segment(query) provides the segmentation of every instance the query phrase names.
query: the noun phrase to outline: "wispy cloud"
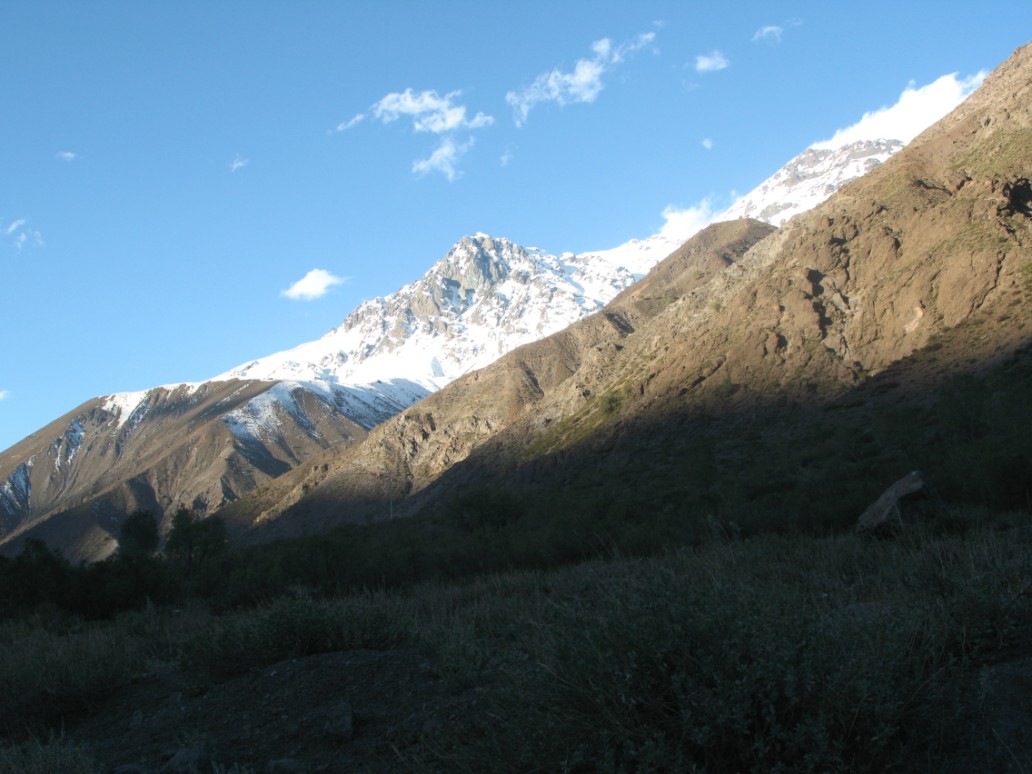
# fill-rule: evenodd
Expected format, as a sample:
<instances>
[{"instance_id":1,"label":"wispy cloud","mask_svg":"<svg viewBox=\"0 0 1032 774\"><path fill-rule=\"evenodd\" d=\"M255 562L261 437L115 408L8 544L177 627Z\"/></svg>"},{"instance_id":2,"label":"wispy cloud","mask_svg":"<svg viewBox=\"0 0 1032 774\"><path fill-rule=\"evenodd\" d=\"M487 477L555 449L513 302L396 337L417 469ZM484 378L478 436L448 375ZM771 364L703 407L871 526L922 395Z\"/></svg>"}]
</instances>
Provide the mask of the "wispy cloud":
<instances>
[{"instance_id":1,"label":"wispy cloud","mask_svg":"<svg viewBox=\"0 0 1032 774\"><path fill-rule=\"evenodd\" d=\"M441 96L434 90L425 90L418 93L410 88L402 91L388 94L372 106L368 113L360 113L337 126L337 132L349 130L371 116L387 125L403 117L411 119L414 131L439 134L459 130L473 130L491 125L495 121L492 116L479 112L471 118L467 117L467 106L454 102L463 92L455 91Z\"/></svg>"},{"instance_id":2,"label":"wispy cloud","mask_svg":"<svg viewBox=\"0 0 1032 774\"><path fill-rule=\"evenodd\" d=\"M772 24L763 26L756 30L752 38L752 42L756 43L761 42L765 42L769 44L780 44L786 29L801 26L804 22L797 18L787 20L781 24Z\"/></svg>"},{"instance_id":3,"label":"wispy cloud","mask_svg":"<svg viewBox=\"0 0 1032 774\"><path fill-rule=\"evenodd\" d=\"M775 43L781 43L784 27L777 25L768 25L762 27L756 31L752 38L752 42L765 41Z\"/></svg>"},{"instance_id":4,"label":"wispy cloud","mask_svg":"<svg viewBox=\"0 0 1032 774\"><path fill-rule=\"evenodd\" d=\"M813 148L836 148L855 141L881 139L895 139L907 143L923 130L947 114L980 85L987 73L982 71L966 78L958 78L957 73L945 75L922 87L915 87L912 82L902 93L896 103L865 114L858 122L848 127L837 130L832 138L813 144Z\"/></svg>"},{"instance_id":5,"label":"wispy cloud","mask_svg":"<svg viewBox=\"0 0 1032 774\"><path fill-rule=\"evenodd\" d=\"M389 93L369 108L367 112L358 113L350 119L339 124L334 131L341 132L347 131L367 120L371 119L386 125L402 119L409 119L414 133L428 133L443 136L437 148L426 158L413 161L412 171L417 174L425 174L432 171L440 172L451 182L462 176L457 166L460 159L474 144L474 138L467 133L493 125L495 118L482 112L469 116L465 105L457 101L463 92L455 90L442 96L435 90L416 91L408 87L405 91ZM465 140L456 139L459 133L465 134Z\"/></svg>"},{"instance_id":6,"label":"wispy cloud","mask_svg":"<svg viewBox=\"0 0 1032 774\"><path fill-rule=\"evenodd\" d=\"M62 151L55 154L55 158L56 158L62 161L69 162L75 161L78 157L77 154L71 151Z\"/></svg>"},{"instance_id":7,"label":"wispy cloud","mask_svg":"<svg viewBox=\"0 0 1032 774\"><path fill-rule=\"evenodd\" d=\"M713 72L725 69L731 65L730 60L722 53L718 49L706 54L696 55L694 67L697 73L704 73Z\"/></svg>"},{"instance_id":8,"label":"wispy cloud","mask_svg":"<svg viewBox=\"0 0 1032 774\"><path fill-rule=\"evenodd\" d=\"M515 156L511 147L507 147L499 159L499 163L501 167L506 167L514 160Z\"/></svg>"},{"instance_id":9,"label":"wispy cloud","mask_svg":"<svg viewBox=\"0 0 1032 774\"><path fill-rule=\"evenodd\" d=\"M593 102L604 87L603 77L610 69L641 49L652 44L655 38L655 32L647 32L614 48L611 40L607 38L600 39L592 44L593 57L578 60L571 71L563 72L557 68L539 75L531 85L520 90L509 91L506 95L506 100L513 109L516 126L523 126L531 110L538 104L552 102L562 105Z\"/></svg>"},{"instance_id":10,"label":"wispy cloud","mask_svg":"<svg viewBox=\"0 0 1032 774\"><path fill-rule=\"evenodd\" d=\"M228 165L231 172L235 172L249 164L249 159L243 157L239 154L235 154L234 158Z\"/></svg>"},{"instance_id":11,"label":"wispy cloud","mask_svg":"<svg viewBox=\"0 0 1032 774\"><path fill-rule=\"evenodd\" d=\"M358 113L349 120L340 122L335 128L336 133L346 131L356 126L365 120L367 117L365 113Z\"/></svg>"},{"instance_id":12,"label":"wispy cloud","mask_svg":"<svg viewBox=\"0 0 1032 774\"><path fill-rule=\"evenodd\" d=\"M43 237L39 231L29 227L27 218L18 218L5 225L3 219L0 217L0 234L7 238L19 254L25 247L44 247Z\"/></svg>"},{"instance_id":13,"label":"wispy cloud","mask_svg":"<svg viewBox=\"0 0 1032 774\"><path fill-rule=\"evenodd\" d=\"M458 143L451 137L444 137L440 145L429 157L413 162L412 171L417 174L424 174L434 171L442 173L450 181L454 181L462 174L458 169L458 163L461 157L467 153L474 143L474 138L470 137L465 143Z\"/></svg>"},{"instance_id":14,"label":"wispy cloud","mask_svg":"<svg viewBox=\"0 0 1032 774\"><path fill-rule=\"evenodd\" d=\"M0 390L0 400L2 400L6 399L11 396L11 392L8 390Z\"/></svg>"},{"instance_id":15,"label":"wispy cloud","mask_svg":"<svg viewBox=\"0 0 1032 774\"><path fill-rule=\"evenodd\" d=\"M280 295L291 299L307 301L317 299L325 295L332 286L345 283L348 278L336 276L323 269L313 269L302 278L293 283L289 288L282 291Z\"/></svg>"},{"instance_id":16,"label":"wispy cloud","mask_svg":"<svg viewBox=\"0 0 1032 774\"><path fill-rule=\"evenodd\" d=\"M702 147L707 150L711 150L714 146L713 140L709 138L702 138L701 143Z\"/></svg>"}]
</instances>

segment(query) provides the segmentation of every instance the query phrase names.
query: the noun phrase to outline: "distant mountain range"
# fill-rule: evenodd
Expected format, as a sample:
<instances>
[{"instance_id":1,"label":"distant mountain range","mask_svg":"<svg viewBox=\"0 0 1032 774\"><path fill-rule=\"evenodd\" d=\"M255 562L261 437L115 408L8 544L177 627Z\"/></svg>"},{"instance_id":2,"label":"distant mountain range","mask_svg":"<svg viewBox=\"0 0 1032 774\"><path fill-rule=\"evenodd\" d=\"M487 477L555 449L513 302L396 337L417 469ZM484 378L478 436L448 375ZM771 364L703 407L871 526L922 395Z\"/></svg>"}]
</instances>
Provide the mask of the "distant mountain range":
<instances>
[{"instance_id":1,"label":"distant mountain range","mask_svg":"<svg viewBox=\"0 0 1032 774\"><path fill-rule=\"evenodd\" d=\"M113 550L120 518L138 507L162 513L183 503L203 514L214 512L327 449L361 441L368 431L438 390L524 345L543 339L600 310L678 248L680 243L660 234L599 252L557 255L480 233L463 238L421 278L388 296L364 302L337 327L315 341L238 366L203 383L174 385L92 399L2 453L0 462L0 550L13 551L27 535L40 536L78 558L103 556ZM900 142L859 142L831 151L808 149L726 212L725 218L751 217L777 225L821 202L844 184L868 172L903 147Z\"/></svg>"}]
</instances>

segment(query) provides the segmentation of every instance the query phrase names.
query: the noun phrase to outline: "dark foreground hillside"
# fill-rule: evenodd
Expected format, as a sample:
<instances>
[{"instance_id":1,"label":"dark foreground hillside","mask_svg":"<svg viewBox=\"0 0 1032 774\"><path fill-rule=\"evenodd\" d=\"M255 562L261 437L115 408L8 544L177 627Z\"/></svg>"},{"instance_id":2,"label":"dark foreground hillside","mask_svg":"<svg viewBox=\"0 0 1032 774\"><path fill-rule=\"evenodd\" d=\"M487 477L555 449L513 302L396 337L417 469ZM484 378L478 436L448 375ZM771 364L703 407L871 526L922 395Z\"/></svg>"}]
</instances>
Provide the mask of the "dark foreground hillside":
<instances>
[{"instance_id":1,"label":"dark foreground hillside","mask_svg":"<svg viewBox=\"0 0 1032 774\"><path fill-rule=\"evenodd\" d=\"M953 514L949 521L910 530L894 540L766 535L743 540L715 521L703 543L653 558L600 558L564 568L482 575L466 581L316 596L299 588L258 605L214 615L198 605L124 613L111 621L90 623L51 612L5 622L0 630L0 676L6 689L0 711L7 743L0 752L0 769L12 771L289 771L1027 771L1032 760L1032 533L1026 515Z\"/></svg>"}]
</instances>

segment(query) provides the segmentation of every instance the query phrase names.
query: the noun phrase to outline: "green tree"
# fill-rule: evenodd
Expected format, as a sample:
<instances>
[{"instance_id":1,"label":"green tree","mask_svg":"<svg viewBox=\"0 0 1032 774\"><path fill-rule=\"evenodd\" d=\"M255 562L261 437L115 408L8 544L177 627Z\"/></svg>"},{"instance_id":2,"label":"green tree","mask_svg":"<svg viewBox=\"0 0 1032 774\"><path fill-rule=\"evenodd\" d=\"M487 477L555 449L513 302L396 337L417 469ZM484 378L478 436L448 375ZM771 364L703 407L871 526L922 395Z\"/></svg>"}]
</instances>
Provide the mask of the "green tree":
<instances>
[{"instance_id":1,"label":"green tree","mask_svg":"<svg viewBox=\"0 0 1032 774\"><path fill-rule=\"evenodd\" d=\"M4 590L16 606L28 608L47 603L68 609L74 606L74 598L77 588L75 580L75 569L61 553L50 549L45 542L37 538L27 538L24 543L21 552L10 564L10 580L15 582Z\"/></svg>"},{"instance_id":2,"label":"green tree","mask_svg":"<svg viewBox=\"0 0 1032 774\"><path fill-rule=\"evenodd\" d=\"M179 507L172 517L171 524L166 540L165 553L169 558L186 566L188 572L225 551L228 545L228 538L224 522L219 516L202 519L185 507Z\"/></svg>"},{"instance_id":3,"label":"green tree","mask_svg":"<svg viewBox=\"0 0 1032 774\"><path fill-rule=\"evenodd\" d=\"M130 559L137 559L141 557L148 556L158 549L159 541L159 534L157 521L152 513L146 510L136 510L125 519L120 528L118 554L123 557Z\"/></svg>"}]
</instances>

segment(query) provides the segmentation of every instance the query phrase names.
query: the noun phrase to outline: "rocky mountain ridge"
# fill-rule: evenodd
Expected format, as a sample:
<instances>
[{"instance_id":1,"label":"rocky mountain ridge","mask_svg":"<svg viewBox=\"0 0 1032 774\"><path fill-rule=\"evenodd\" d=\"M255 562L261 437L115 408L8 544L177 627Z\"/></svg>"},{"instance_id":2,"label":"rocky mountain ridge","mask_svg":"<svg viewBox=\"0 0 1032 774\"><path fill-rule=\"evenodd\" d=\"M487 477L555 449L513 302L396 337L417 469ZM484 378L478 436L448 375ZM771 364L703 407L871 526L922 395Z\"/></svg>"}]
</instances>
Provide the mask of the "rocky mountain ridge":
<instances>
[{"instance_id":1,"label":"rocky mountain ridge","mask_svg":"<svg viewBox=\"0 0 1032 774\"><path fill-rule=\"evenodd\" d=\"M725 426L771 411L769 421L751 430L760 439L794 431L785 418L796 411L816 428L825 406L851 406L859 431L869 419L863 412L904 388L917 394L954 374L1014 361L1032 340L1032 319L1022 311L1028 291L1027 266L1032 264L1032 193L1026 164L1032 153L1032 47L1026 46L998 69L965 103L887 162L775 232L755 221L722 222L703 231L603 310L548 338L523 347L438 392L373 430L360 447L321 455L225 513L257 539L325 529L340 521L383 518L390 490L394 513L416 513L444 502L448 492L475 481L552 483L585 480L608 486L628 469L643 472L627 482L644 498L649 471L663 471L678 454L688 454L706 416ZM796 486L788 471L776 487Z\"/></svg>"},{"instance_id":2,"label":"rocky mountain ridge","mask_svg":"<svg viewBox=\"0 0 1032 774\"><path fill-rule=\"evenodd\" d=\"M605 251L556 255L482 233L462 238L425 276L388 296L362 303L341 325L317 340L234 368L202 384L173 385L143 392L112 394L87 403L4 453L0 466L0 545L16 546L26 535L49 534L51 541L79 557L81 538L57 539L56 534L97 534L87 555L96 556L101 543L111 550L119 516L140 506L161 512L181 503L209 514L326 447L348 443L435 391L516 348L548 336L597 311L636 282L679 245L670 236L659 234ZM741 209L769 211L778 190L795 202L774 212L783 216L828 193L852 175L862 173L896 145L870 144L834 154L807 152L737 205ZM209 454L193 452L185 460L172 444L169 459L161 459L144 429L151 425L168 429L169 417L192 414L193 401L207 405L204 395L224 395L227 383L238 383L243 402L217 400L203 412L205 441L226 451L213 468ZM83 529L59 531L43 522L60 513L62 524L82 519ZM64 464L45 476L40 472L56 454ZM173 431L176 438L198 432L193 425Z\"/></svg>"}]
</instances>

